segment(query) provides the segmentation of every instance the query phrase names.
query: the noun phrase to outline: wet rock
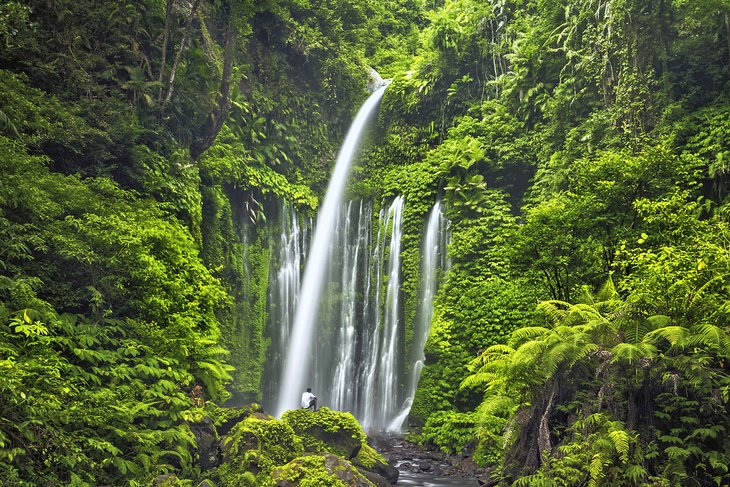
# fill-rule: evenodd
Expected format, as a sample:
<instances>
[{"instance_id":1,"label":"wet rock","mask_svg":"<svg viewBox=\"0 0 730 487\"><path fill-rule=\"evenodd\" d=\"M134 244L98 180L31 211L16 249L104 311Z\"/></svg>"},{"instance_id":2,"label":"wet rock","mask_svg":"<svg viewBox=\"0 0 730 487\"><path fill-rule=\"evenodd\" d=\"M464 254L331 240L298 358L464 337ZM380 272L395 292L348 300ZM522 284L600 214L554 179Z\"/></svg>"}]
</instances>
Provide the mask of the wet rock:
<instances>
[{"instance_id":1,"label":"wet rock","mask_svg":"<svg viewBox=\"0 0 730 487\"><path fill-rule=\"evenodd\" d=\"M220 462L220 454L218 446L218 435L215 427L212 421L209 417L205 416L199 421L189 423L189 427L195 438L197 446L195 457L200 468L204 470L208 470L217 466Z\"/></svg>"},{"instance_id":2,"label":"wet rock","mask_svg":"<svg viewBox=\"0 0 730 487\"><path fill-rule=\"evenodd\" d=\"M419 464L419 469L422 471L427 472L432 470L432 465L431 463L427 461L424 461Z\"/></svg>"},{"instance_id":3,"label":"wet rock","mask_svg":"<svg viewBox=\"0 0 730 487\"><path fill-rule=\"evenodd\" d=\"M391 483L387 479L376 473L365 470L361 468L357 468L360 473L377 487L390 487Z\"/></svg>"},{"instance_id":4,"label":"wet rock","mask_svg":"<svg viewBox=\"0 0 730 487\"><path fill-rule=\"evenodd\" d=\"M375 473L384 478L391 484L396 484L399 477L399 473L398 469L391 465L386 463L382 463L378 462L374 468Z\"/></svg>"}]
</instances>

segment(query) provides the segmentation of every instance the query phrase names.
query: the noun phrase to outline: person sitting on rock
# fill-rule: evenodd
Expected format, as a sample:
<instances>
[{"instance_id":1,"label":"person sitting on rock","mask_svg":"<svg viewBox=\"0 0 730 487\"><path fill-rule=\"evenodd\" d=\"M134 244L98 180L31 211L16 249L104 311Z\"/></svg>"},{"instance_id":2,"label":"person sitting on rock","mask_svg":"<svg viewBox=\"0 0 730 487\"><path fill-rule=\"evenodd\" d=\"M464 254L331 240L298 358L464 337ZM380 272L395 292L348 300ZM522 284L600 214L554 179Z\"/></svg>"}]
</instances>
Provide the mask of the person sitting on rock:
<instances>
[{"instance_id":1,"label":"person sitting on rock","mask_svg":"<svg viewBox=\"0 0 730 487\"><path fill-rule=\"evenodd\" d=\"M317 398L312 392L311 387L306 389L306 391L302 394L301 403L301 407L315 411L317 410Z\"/></svg>"}]
</instances>

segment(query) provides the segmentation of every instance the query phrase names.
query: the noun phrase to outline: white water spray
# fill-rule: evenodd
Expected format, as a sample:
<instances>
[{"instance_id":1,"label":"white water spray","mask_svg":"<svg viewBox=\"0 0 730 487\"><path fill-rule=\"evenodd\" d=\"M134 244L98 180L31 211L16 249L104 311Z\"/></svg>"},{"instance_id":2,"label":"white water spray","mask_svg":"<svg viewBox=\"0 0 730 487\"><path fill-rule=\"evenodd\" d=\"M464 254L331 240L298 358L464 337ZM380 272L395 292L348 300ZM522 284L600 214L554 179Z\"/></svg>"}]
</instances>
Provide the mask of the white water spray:
<instances>
[{"instance_id":1,"label":"white water spray","mask_svg":"<svg viewBox=\"0 0 730 487\"><path fill-rule=\"evenodd\" d=\"M433 310L433 302L438 286L438 273L447 266L445 249L448 238L446 223L441 204L437 201L430 214L421 249L420 291L420 301L415 323L412 349L414 354L413 367L406 398L402 410L398 415L387 427L388 432L400 432L403 423L410 412L418 383L425 359L424 348L429 334Z\"/></svg>"},{"instance_id":2,"label":"white water spray","mask_svg":"<svg viewBox=\"0 0 730 487\"><path fill-rule=\"evenodd\" d=\"M370 96L356 115L338 155L333 174L330 180L323 204L318 215L316 229L307 261L298 300L288 353L286 357L277 400L276 415L279 416L288 409L296 408L301 393L305 387L305 375L310 369L314 325L327 267L328 256L338 212L351 166L369 118L374 112L385 91L386 86L382 86Z\"/></svg>"}]
</instances>

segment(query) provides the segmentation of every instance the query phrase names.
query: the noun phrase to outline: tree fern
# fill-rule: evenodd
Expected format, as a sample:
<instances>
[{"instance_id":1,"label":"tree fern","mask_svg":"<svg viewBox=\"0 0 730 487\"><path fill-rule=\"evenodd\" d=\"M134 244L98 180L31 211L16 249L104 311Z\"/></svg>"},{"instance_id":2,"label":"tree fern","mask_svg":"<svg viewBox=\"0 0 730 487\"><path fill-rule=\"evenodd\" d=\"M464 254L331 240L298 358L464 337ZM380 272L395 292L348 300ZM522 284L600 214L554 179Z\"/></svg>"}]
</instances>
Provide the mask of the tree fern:
<instances>
[{"instance_id":1,"label":"tree fern","mask_svg":"<svg viewBox=\"0 0 730 487\"><path fill-rule=\"evenodd\" d=\"M672 346L684 343L689 335L689 330L683 327L674 325L675 326L667 326L652 331L646 334L644 340L653 343L657 343L658 341L665 340Z\"/></svg>"},{"instance_id":2,"label":"tree fern","mask_svg":"<svg viewBox=\"0 0 730 487\"><path fill-rule=\"evenodd\" d=\"M553 332L552 330L543 327L535 326L530 327L526 327L520 328L513 332L511 336L509 341L510 345L515 346L528 340L543 337Z\"/></svg>"},{"instance_id":3,"label":"tree fern","mask_svg":"<svg viewBox=\"0 0 730 487\"><path fill-rule=\"evenodd\" d=\"M555 300L550 300L548 301L543 301L538 304L537 309L542 312L547 316L550 323L554 324L562 322L567 313L567 311L571 306L571 304L563 301Z\"/></svg>"},{"instance_id":4,"label":"tree fern","mask_svg":"<svg viewBox=\"0 0 730 487\"><path fill-rule=\"evenodd\" d=\"M656 353L656 348L651 343L642 343L637 345L632 343L620 343L611 349L611 353L613 354L612 363L623 362L633 365L634 364L645 358L653 358Z\"/></svg>"},{"instance_id":5,"label":"tree fern","mask_svg":"<svg viewBox=\"0 0 730 487\"><path fill-rule=\"evenodd\" d=\"M706 347L717 351L719 355L725 358L730 358L730 338L727 333L723 328L710 324L706 323L694 326L690 330L691 334L686 339L686 347Z\"/></svg>"}]
</instances>

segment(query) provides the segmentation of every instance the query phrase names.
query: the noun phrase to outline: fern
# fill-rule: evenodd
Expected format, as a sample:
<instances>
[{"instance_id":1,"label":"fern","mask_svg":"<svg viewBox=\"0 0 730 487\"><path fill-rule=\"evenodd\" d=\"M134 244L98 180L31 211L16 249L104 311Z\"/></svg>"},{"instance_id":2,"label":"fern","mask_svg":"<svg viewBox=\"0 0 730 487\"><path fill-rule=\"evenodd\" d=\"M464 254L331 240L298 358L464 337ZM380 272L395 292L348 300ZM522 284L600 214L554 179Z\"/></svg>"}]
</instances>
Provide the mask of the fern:
<instances>
[{"instance_id":1,"label":"fern","mask_svg":"<svg viewBox=\"0 0 730 487\"><path fill-rule=\"evenodd\" d=\"M684 343L689 335L689 330L683 327L674 325L676 326L667 326L647 333L644 340L652 343L656 343L661 340L665 340L673 346L675 345Z\"/></svg>"},{"instance_id":2,"label":"fern","mask_svg":"<svg viewBox=\"0 0 730 487\"><path fill-rule=\"evenodd\" d=\"M19 137L19 133L16 127L8 116L0 109L0 128L1 128L9 132L14 136Z\"/></svg>"},{"instance_id":3,"label":"fern","mask_svg":"<svg viewBox=\"0 0 730 487\"><path fill-rule=\"evenodd\" d=\"M613 363L620 362L625 362L631 365L645 358L653 358L656 354L656 349L651 343L644 343L637 345L630 343L620 343L610 350L613 355L611 362Z\"/></svg>"},{"instance_id":4,"label":"fern","mask_svg":"<svg viewBox=\"0 0 730 487\"><path fill-rule=\"evenodd\" d=\"M588 483L589 487L594 487L598 486L601 478L603 478L604 474L603 472L605 464L602 454L596 452L591 460L589 467L589 471L590 479Z\"/></svg>"},{"instance_id":5,"label":"fern","mask_svg":"<svg viewBox=\"0 0 730 487\"><path fill-rule=\"evenodd\" d=\"M692 327L690 336L686 338L686 347L707 347L718 351L719 355L725 358L730 358L730 338L725 330L717 326L705 323Z\"/></svg>"},{"instance_id":6,"label":"fern","mask_svg":"<svg viewBox=\"0 0 730 487\"><path fill-rule=\"evenodd\" d=\"M549 329L543 327L533 326L531 327L524 327L519 329L512 333L510 340L510 345L515 346L523 343L528 340L532 340L543 337L552 333L553 332Z\"/></svg>"},{"instance_id":7,"label":"fern","mask_svg":"<svg viewBox=\"0 0 730 487\"><path fill-rule=\"evenodd\" d=\"M626 463L628 460L629 448L630 436L625 430L621 429L616 429L609 432L609 437L612 441L615 449L617 451L622 462Z\"/></svg>"}]
</instances>

